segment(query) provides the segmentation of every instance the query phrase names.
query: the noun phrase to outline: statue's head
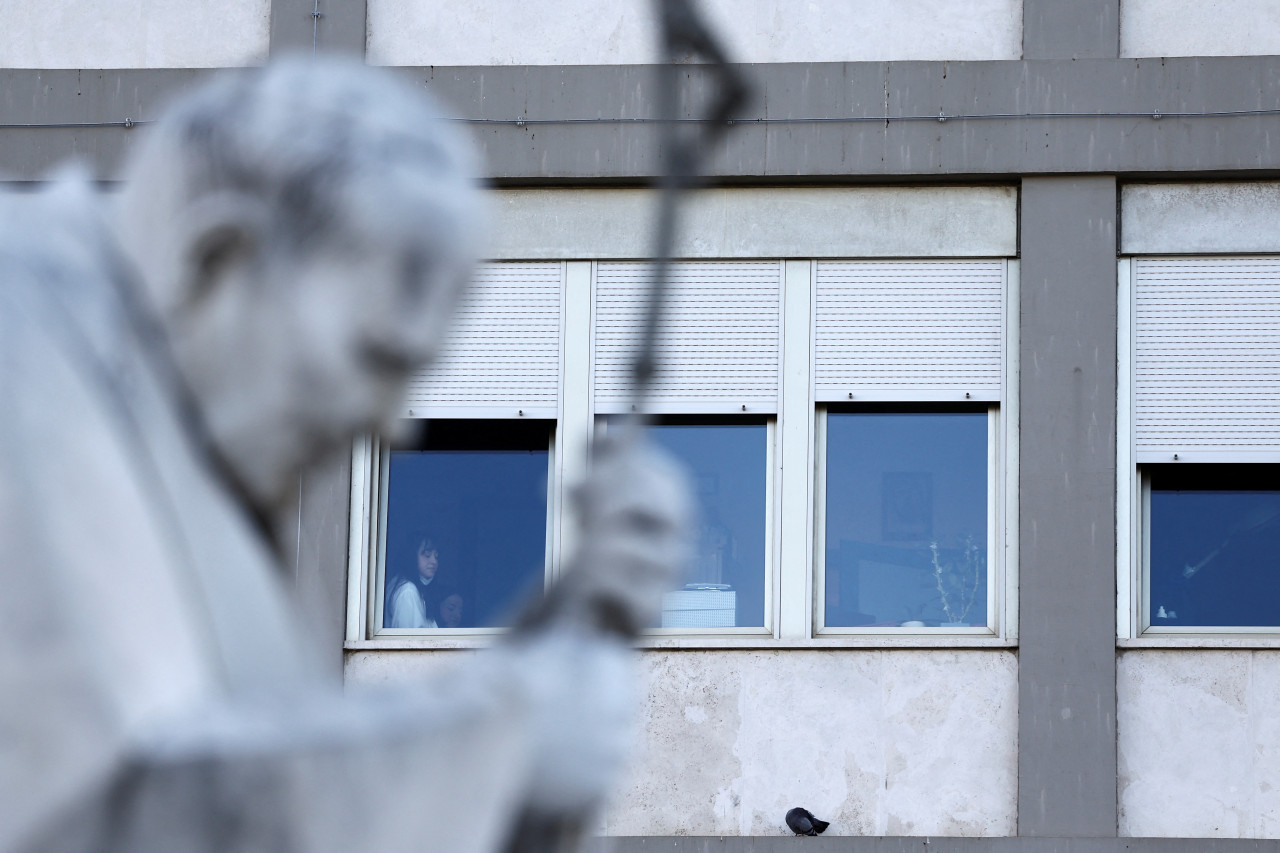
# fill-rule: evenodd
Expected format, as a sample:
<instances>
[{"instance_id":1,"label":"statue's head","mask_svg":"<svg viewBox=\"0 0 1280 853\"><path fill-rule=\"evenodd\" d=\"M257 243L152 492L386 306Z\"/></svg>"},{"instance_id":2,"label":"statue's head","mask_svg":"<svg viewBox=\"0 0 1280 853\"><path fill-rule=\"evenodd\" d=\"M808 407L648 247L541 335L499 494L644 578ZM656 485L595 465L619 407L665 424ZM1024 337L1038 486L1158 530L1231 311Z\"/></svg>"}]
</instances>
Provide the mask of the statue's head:
<instances>
[{"instance_id":1,"label":"statue's head","mask_svg":"<svg viewBox=\"0 0 1280 853\"><path fill-rule=\"evenodd\" d=\"M298 474L317 457L345 446L358 432L390 428L401 404L408 376L433 355L479 249L479 197L464 146L418 91L384 71L351 62L294 60L219 77L181 100L151 129L128 166L118 211L118 233L165 325L179 367L222 460L259 509L270 510L296 492Z\"/></svg>"}]
</instances>

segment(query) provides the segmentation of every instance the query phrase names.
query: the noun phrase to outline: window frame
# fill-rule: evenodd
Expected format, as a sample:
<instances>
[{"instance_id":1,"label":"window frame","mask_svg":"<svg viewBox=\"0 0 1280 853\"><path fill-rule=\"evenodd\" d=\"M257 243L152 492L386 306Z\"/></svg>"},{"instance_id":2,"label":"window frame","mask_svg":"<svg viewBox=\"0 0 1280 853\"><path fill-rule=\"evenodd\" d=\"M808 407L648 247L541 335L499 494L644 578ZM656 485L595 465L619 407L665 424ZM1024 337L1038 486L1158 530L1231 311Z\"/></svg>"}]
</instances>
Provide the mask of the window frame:
<instances>
[{"instance_id":1,"label":"window frame","mask_svg":"<svg viewBox=\"0 0 1280 853\"><path fill-rule=\"evenodd\" d=\"M437 628L433 629L393 628L384 627L386 538L387 528L389 473L392 446L385 439L374 439L372 464L377 466L376 485L377 494L376 503L377 511L376 526L371 535L374 547L368 568L368 639L411 637L458 637L506 634L509 628L501 627ZM552 574L559 564L555 550L555 526L554 499L556 492L556 430L553 423L550 432L548 454L547 487L547 510L545 524L543 579L543 590L547 589L553 582Z\"/></svg>"},{"instance_id":2,"label":"window frame","mask_svg":"<svg viewBox=\"0 0 1280 853\"><path fill-rule=\"evenodd\" d=\"M987 427L986 455L987 465L986 489L987 493L986 526L988 561L987 570L986 627L890 627L826 626L826 489L828 477L827 462L827 418L832 405L818 404L815 417L815 482L813 571L814 575L813 618L815 636L881 636L996 637L1000 635L1000 607L1004 560L1001 532L1004 524L1005 484L1007 477L1002 453L1000 406L993 402L986 405ZM938 412L947 412L946 406L939 406Z\"/></svg>"},{"instance_id":3,"label":"window frame","mask_svg":"<svg viewBox=\"0 0 1280 853\"><path fill-rule=\"evenodd\" d=\"M1168 254L1126 255L1117 261L1117 318L1116 575L1117 582L1116 635L1118 646L1135 648L1206 647L1251 648L1280 648L1280 626L1197 626L1181 627L1151 624L1150 601L1150 512L1151 490L1150 473L1138 460L1135 448L1134 397L1136 295L1134 261L1146 258L1167 258ZM1165 463L1193 465L1208 462L1248 465L1253 463L1280 461L1280 455L1257 454L1258 458L1242 461L1239 453L1198 452L1176 455ZM1265 253L1252 252L1198 253L1187 257L1208 258L1255 257Z\"/></svg>"},{"instance_id":4,"label":"window frame","mask_svg":"<svg viewBox=\"0 0 1280 853\"><path fill-rule=\"evenodd\" d=\"M819 630L817 550L819 465L817 411L825 402L815 400L814 339L814 295L820 261L837 258L783 256L779 338L780 384L776 408L768 412L751 405L746 412L767 423L765 627L760 628L654 629L637 638L636 647L655 649L914 648L1005 648L1017 645L1018 259L1005 256L973 255L1002 263L1005 273L1003 324L1003 394L987 424L997 432L989 472L997 486L988 489L989 513L988 628L854 631ZM596 260L565 260L563 276L560 400L556 410L548 519L551 541L546 581L553 584L564 556L572 553L577 541L577 517L567 495L585 473L599 415L592 397ZM466 649L490 646L506 629L437 629L431 632L376 630L381 582L377 566L379 524L385 525L382 492L381 448L368 436L353 444L345 649L352 651L388 649ZM416 411L415 416L518 417L514 405L478 414L460 411ZM706 411L706 416L724 416L728 411ZM938 402L934 400L902 400L896 402Z\"/></svg>"},{"instance_id":5,"label":"window frame","mask_svg":"<svg viewBox=\"0 0 1280 853\"><path fill-rule=\"evenodd\" d=\"M775 581L779 559L777 528L779 521L779 498L780 478L776 476L778 451L777 415L772 414L743 416L741 422L745 424L757 424L762 421L766 429L764 538L765 550L763 587L763 625L713 628L672 628L652 627L642 630L641 641L657 641L684 638L773 638L775 634ZM602 413L595 416L596 436L603 436L608 432L608 418L619 416ZM732 421L735 417L707 413L706 420ZM694 421L705 416L682 414L671 417Z\"/></svg>"}]
</instances>

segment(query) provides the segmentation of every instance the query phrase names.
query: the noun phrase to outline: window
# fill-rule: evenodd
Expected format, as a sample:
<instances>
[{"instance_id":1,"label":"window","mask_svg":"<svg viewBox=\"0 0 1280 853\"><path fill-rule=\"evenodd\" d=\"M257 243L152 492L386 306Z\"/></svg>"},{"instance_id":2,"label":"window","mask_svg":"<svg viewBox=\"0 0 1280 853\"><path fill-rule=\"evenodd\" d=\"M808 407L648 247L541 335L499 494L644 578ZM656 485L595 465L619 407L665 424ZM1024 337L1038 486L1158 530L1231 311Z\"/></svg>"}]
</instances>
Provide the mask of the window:
<instances>
[{"instance_id":1,"label":"window","mask_svg":"<svg viewBox=\"0 0 1280 853\"><path fill-rule=\"evenodd\" d=\"M771 561L770 488L772 429L764 420L744 421L727 418L667 417L650 429L654 441L686 465L692 477L698 512L693 558L679 586L664 596L658 628L680 630L742 628L763 629L766 624L766 591Z\"/></svg>"},{"instance_id":2,"label":"window","mask_svg":"<svg viewBox=\"0 0 1280 853\"><path fill-rule=\"evenodd\" d=\"M1142 484L1145 525L1143 547L1147 577L1143 624L1149 629L1191 630L1212 627L1280 628L1280 465L1156 465L1143 467Z\"/></svg>"},{"instance_id":3,"label":"window","mask_svg":"<svg viewBox=\"0 0 1280 853\"><path fill-rule=\"evenodd\" d=\"M377 560L381 585L382 616L376 622L384 632L414 632L506 626L526 598L541 591L548 568L549 540L548 511L553 429L549 421L469 420L418 421L420 436L384 452L382 487L385 518Z\"/></svg>"},{"instance_id":4,"label":"window","mask_svg":"<svg viewBox=\"0 0 1280 853\"><path fill-rule=\"evenodd\" d=\"M1120 541L1121 593L1118 630L1121 637L1184 633L1274 633L1280 626L1280 485L1280 412L1276 404L1275 379L1280 373L1280 350L1276 345L1275 319L1280 308L1280 257L1150 257L1121 261L1120 342L1119 406L1122 439L1118 448Z\"/></svg>"},{"instance_id":5,"label":"window","mask_svg":"<svg viewBox=\"0 0 1280 853\"><path fill-rule=\"evenodd\" d=\"M992 560L996 509L994 479L995 407L968 407L880 405L851 409L828 408L820 417L824 453L819 502L822 571L818 611L820 632L853 629L988 629L993 606Z\"/></svg>"}]
</instances>

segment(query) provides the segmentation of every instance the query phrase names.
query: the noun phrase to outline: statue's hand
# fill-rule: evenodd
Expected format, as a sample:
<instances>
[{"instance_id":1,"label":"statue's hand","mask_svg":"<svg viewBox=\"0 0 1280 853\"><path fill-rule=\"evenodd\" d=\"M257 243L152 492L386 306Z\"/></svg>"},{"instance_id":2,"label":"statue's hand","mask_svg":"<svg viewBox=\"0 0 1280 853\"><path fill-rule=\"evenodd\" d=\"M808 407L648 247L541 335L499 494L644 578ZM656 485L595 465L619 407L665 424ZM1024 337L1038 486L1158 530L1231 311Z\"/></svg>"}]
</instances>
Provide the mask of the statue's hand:
<instances>
[{"instance_id":1,"label":"statue's hand","mask_svg":"<svg viewBox=\"0 0 1280 853\"><path fill-rule=\"evenodd\" d=\"M528 621L536 625L559 617L566 610L573 614L569 621L630 639L657 617L662 593L674 587L689 557L694 509L685 473L674 459L650 443L643 431L624 429L596 443L591 472L575 494L581 521L580 546L561 581Z\"/></svg>"}]
</instances>

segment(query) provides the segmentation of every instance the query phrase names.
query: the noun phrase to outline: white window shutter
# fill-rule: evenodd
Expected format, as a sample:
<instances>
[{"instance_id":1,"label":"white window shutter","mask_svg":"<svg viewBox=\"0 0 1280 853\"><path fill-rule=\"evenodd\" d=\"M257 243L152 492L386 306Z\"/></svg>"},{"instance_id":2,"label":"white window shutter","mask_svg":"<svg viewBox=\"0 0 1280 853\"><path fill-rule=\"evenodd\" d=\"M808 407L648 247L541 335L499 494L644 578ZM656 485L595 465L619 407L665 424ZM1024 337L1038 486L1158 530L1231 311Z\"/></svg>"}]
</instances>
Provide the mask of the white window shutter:
<instances>
[{"instance_id":1,"label":"white window shutter","mask_svg":"<svg viewBox=\"0 0 1280 853\"><path fill-rule=\"evenodd\" d=\"M1246 460L1280 453L1280 257L1219 257L1215 258L1142 258L1133 260L1133 422L1135 459L1139 462L1172 461L1175 453L1182 459L1206 461Z\"/></svg>"},{"instance_id":2,"label":"white window shutter","mask_svg":"<svg viewBox=\"0 0 1280 853\"><path fill-rule=\"evenodd\" d=\"M1004 305L1007 266L1001 259L981 260L817 261L814 304L814 370L815 396L818 401L906 401L1001 400L1004 369Z\"/></svg>"},{"instance_id":3,"label":"white window shutter","mask_svg":"<svg viewBox=\"0 0 1280 853\"><path fill-rule=\"evenodd\" d=\"M406 408L410 417L515 417L522 413L525 417L557 418L560 379L563 267L561 262L494 262L481 265L459 307L438 359L412 379Z\"/></svg>"},{"instance_id":4,"label":"white window shutter","mask_svg":"<svg viewBox=\"0 0 1280 853\"><path fill-rule=\"evenodd\" d=\"M706 261L673 263L663 308L656 354L657 371L646 402L651 411L662 413L716 413L777 412L780 360L782 262L774 261ZM599 262L596 269L593 350L593 382L596 411L604 413L627 412L634 401L631 370L640 345L650 292L653 264L646 262Z\"/></svg>"}]
</instances>

